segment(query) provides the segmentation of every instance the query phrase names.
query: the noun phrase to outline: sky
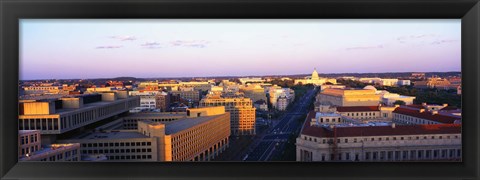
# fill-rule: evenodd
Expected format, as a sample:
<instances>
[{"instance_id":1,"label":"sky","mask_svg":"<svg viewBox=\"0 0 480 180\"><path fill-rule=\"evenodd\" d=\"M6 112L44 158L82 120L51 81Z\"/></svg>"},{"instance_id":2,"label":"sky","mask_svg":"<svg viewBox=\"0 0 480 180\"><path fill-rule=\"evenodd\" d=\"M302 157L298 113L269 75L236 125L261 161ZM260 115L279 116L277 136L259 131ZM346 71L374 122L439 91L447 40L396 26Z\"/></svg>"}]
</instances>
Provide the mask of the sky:
<instances>
[{"instance_id":1,"label":"sky","mask_svg":"<svg viewBox=\"0 0 480 180\"><path fill-rule=\"evenodd\" d=\"M428 72L461 71L461 19L409 20L346 20L321 19L311 20L287 20L283 19L269 20L244 20L142 19L119 20L105 19L66 19L62 20L50 19L21 19L20 24L20 80L43 79L72 79L109 78L125 76L142 78L183 77L283 75L310 74L315 67L319 73L359 73L382 72Z\"/></svg>"}]
</instances>

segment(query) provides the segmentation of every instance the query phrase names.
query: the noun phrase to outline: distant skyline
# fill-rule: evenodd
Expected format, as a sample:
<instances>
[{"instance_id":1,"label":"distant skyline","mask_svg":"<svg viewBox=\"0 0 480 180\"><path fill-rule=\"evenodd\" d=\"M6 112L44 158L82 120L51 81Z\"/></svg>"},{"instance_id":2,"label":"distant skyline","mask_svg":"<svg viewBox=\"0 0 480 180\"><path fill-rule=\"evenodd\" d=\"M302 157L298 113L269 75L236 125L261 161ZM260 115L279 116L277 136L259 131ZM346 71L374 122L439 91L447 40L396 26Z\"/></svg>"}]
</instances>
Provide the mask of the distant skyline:
<instances>
[{"instance_id":1,"label":"distant skyline","mask_svg":"<svg viewBox=\"0 0 480 180\"><path fill-rule=\"evenodd\" d=\"M310 74L315 67L319 73L364 73L387 72L441 72L461 70L461 19L435 20L258 20L101 20L60 20L22 19L20 23L20 80L41 79L84 79L120 77L124 76L142 78L183 77L283 75Z\"/></svg>"}]
</instances>

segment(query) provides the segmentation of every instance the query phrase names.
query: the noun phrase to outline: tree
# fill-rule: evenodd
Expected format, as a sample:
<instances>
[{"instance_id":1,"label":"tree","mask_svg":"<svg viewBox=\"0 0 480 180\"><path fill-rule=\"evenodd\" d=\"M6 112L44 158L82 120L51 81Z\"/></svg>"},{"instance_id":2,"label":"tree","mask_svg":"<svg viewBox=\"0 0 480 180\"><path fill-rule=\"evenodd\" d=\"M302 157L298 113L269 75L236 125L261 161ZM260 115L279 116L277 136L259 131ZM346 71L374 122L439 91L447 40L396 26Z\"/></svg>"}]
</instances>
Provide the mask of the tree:
<instances>
[{"instance_id":1,"label":"tree","mask_svg":"<svg viewBox=\"0 0 480 180\"><path fill-rule=\"evenodd\" d=\"M407 104L403 101L401 100L397 100L392 104L397 105L405 105Z\"/></svg>"}]
</instances>

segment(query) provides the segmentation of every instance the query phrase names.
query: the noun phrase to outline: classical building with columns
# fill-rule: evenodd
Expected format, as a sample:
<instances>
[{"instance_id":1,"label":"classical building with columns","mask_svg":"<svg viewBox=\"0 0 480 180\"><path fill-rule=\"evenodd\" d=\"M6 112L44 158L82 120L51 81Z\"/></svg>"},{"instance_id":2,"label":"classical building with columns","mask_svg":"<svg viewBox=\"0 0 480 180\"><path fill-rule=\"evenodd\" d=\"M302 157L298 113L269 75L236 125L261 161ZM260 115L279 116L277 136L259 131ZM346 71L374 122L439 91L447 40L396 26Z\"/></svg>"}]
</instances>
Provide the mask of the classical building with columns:
<instances>
[{"instance_id":1,"label":"classical building with columns","mask_svg":"<svg viewBox=\"0 0 480 180\"><path fill-rule=\"evenodd\" d=\"M300 84L304 85L308 84L312 84L318 86L322 85L328 82L333 83L331 84L336 84L337 82L337 80L333 78L320 78L315 68L311 76L308 76L303 79L295 79L294 82L295 85Z\"/></svg>"},{"instance_id":2,"label":"classical building with columns","mask_svg":"<svg viewBox=\"0 0 480 180\"><path fill-rule=\"evenodd\" d=\"M399 125L393 124L386 126L350 126L320 125L306 121L299 136L296 140L296 160L299 161L371 161L461 161L462 154L461 133L461 124L433 124L411 125ZM307 120L315 117L315 112L312 112L307 116Z\"/></svg>"},{"instance_id":3,"label":"classical building with columns","mask_svg":"<svg viewBox=\"0 0 480 180\"><path fill-rule=\"evenodd\" d=\"M187 110L187 117L165 122L156 122L149 120L138 120L137 130L112 130L95 132L82 135L66 140L60 140L60 142L69 143L81 143L81 148L82 160L86 160L86 157L99 156L97 157L106 156L106 161L209 161L216 157L227 148L230 134L230 113L226 112L223 106L218 107L196 108Z\"/></svg>"}]
</instances>

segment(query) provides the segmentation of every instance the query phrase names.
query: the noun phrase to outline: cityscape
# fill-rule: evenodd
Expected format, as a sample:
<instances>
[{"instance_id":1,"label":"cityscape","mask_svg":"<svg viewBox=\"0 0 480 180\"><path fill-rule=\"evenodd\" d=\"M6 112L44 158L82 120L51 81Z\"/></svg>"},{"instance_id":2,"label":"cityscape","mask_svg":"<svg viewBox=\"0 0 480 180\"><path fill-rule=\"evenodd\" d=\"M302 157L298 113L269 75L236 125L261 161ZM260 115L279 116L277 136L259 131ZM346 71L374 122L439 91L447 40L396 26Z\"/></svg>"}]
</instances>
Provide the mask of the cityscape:
<instances>
[{"instance_id":1,"label":"cityscape","mask_svg":"<svg viewBox=\"0 0 480 180\"><path fill-rule=\"evenodd\" d=\"M462 161L462 83L459 20L400 20L394 21L372 20L234 20L47 20L20 20L21 39L18 130L18 161L133 162L224 161L247 162L271 161L314 162L455 162Z\"/></svg>"}]
</instances>

